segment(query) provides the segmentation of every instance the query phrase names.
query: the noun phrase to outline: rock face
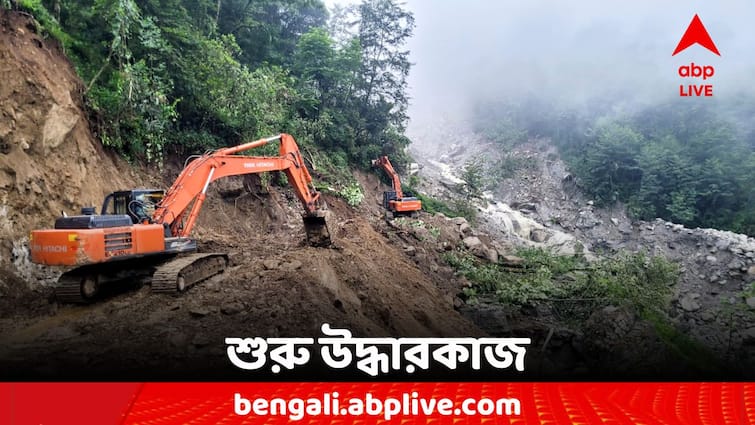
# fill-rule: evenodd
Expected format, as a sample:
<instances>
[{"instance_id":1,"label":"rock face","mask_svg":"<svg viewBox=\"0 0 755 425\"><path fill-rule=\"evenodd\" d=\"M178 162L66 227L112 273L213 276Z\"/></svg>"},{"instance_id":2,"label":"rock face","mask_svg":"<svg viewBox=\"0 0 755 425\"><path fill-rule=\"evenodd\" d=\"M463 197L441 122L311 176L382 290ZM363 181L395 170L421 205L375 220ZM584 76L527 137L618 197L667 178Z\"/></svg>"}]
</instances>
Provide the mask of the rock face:
<instances>
[{"instance_id":1,"label":"rock face","mask_svg":"<svg viewBox=\"0 0 755 425\"><path fill-rule=\"evenodd\" d=\"M51 227L60 212L78 213L82 206L100 206L105 195L115 190L135 186L135 175L130 166L106 153L90 131L81 96L83 86L70 63L55 45L34 32L34 23L26 16L0 9L0 19L4 27L0 30L0 135L0 271L0 281L10 272L28 282L38 282L44 285L55 281L58 275L29 263L27 252L28 236L31 229Z\"/></svg>"}]
</instances>

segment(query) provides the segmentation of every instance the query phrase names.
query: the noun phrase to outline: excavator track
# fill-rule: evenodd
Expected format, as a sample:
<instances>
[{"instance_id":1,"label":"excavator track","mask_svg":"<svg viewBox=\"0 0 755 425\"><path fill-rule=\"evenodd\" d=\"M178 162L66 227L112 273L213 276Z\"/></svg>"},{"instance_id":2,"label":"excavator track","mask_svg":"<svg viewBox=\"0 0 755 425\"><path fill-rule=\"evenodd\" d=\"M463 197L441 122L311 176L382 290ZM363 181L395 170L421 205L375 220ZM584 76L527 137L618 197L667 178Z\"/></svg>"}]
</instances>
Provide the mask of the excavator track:
<instances>
[{"instance_id":1,"label":"excavator track","mask_svg":"<svg viewBox=\"0 0 755 425\"><path fill-rule=\"evenodd\" d=\"M64 303L82 304L87 303L91 300L84 297L82 290L82 282L83 276L74 274L63 274L58 281L58 285L55 289L55 296L58 301Z\"/></svg>"},{"instance_id":2,"label":"excavator track","mask_svg":"<svg viewBox=\"0 0 755 425\"><path fill-rule=\"evenodd\" d=\"M178 257L158 266L152 278L151 288L152 292L159 293L166 293L175 294L184 290L194 284L223 272L227 266L228 262L227 254L221 253L198 253Z\"/></svg>"}]
</instances>

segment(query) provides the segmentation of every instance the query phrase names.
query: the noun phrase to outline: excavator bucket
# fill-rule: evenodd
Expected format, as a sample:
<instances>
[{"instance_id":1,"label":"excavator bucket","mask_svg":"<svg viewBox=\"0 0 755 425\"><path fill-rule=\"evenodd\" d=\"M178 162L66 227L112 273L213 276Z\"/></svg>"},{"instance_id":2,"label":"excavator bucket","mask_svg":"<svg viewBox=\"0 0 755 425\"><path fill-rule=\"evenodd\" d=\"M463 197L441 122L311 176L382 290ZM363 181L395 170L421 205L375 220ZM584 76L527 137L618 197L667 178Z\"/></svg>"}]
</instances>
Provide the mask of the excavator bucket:
<instances>
[{"instance_id":1,"label":"excavator bucket","mask_svg":"<svg viewBox=\"0 0 755 425\"><path fill-rule=\"evenodd\" d=\"M303 216L303 220L308 243L313 246L329 246L331 243L330 233L326 221L327 211L318 211Z\"/></svg>"}]
</instances>

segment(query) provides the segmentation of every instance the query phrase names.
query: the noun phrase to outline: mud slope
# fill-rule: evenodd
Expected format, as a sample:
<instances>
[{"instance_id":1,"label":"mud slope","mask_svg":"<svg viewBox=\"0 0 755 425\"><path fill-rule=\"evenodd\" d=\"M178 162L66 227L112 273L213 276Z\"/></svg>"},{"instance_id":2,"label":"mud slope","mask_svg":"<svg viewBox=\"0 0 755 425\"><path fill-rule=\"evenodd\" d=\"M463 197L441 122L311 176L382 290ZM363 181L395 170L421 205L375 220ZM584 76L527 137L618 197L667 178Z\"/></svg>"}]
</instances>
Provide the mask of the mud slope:
<instances>
[{"instance_id":1,"label":"mud slope","mask_svg":"<svg viewBox=\"0 0 755 425\"><path fill-rule=\"evenodd\" d=\"M84 205L100 205L105 194L119 187L132 186L133 176L130 168L106 153L92 135L82 104L83 86L70 63L55 45L34 32L35 26L28 17L0 9L0 128L0 293L18 289L9 287L12 282L19 283L10 276L15 275L29 282L38 282L41 276L36 268L28 264L25 249L30 229L51 224L60 211L76 212Z\"/></svg>"},{"instance_id":2,"label":"mud slope","mask_svg":"<svg viewBox=\"0 0 755 425\"><path fill-rule=\"evenodd\" d=\"M59 305L44 298L31 303L36 307L16 309L15 313L0 319L0 378L90 378L163 377L187 379L210 376L232 379L253 377L233 368L226 359L224 337L285 336L321 336L320 327L323 323L350 329L357 336L478 336L485 335L453 309L453 298L445 294L430 281L400 248L395 247L366 220L336 199L329 199L334 216L329 228L338 238L336 248L314 248L305 246L297 205L288 203L285 196L273 192L262 202L256 199L237 202L222 200L216 189L208 198L209 208L202 213L202 250L230 252L233 266L222 275L202 283L177 296L151 294L148 285L141 288L124 286L99 302L86 306ZM265 212L273 210L277 213L275 221ZM208 226L213 217L219 220Z\"/></svg>"}]
</instances>

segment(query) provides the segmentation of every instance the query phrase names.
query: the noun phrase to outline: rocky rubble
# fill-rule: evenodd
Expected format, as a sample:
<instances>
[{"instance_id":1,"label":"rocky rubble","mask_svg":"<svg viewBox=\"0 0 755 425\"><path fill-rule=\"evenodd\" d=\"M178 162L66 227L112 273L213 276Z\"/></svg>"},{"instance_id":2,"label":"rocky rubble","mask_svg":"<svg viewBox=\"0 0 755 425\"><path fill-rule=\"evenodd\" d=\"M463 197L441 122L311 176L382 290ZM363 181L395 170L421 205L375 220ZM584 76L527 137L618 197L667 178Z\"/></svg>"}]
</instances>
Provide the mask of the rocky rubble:
<instances>
[{"instance_id":1,"label":"rocky rubble","mask_svg":"<svg viewBox=\"0 0 755 425\"><path fill-rule=\"evenodd\" d=\"M581 243L574 236L554 228L549 228L520 212L513 209L507 204L495 201L492 194L486 193L486 205L479 208L480 222L481 227L502 240L509 240L518 246L546 248L550 249L554 252L563 255L573 255L578 252L588 254Z\"/></svg>"},{"instance_id":2,"label":"rocky rubble","mask_svg":"<svg viewBox=\"0 0 755 425\"><path fill-rule=\"evenodd\" d=\"M516 266L520 265L523 260L513 255L514 247L510 244L501 242L487 233L474 229L464 217L448 217L439 213L433 216L424 214L420 220L413 220L400 218L391 220L387 223L394 229L411 234L416 242L434 241L435 252L441 253L454 250L464 250L485 261L492 263L498 263ZM405 245L404 252L411 256L426 252L422 244L415 245Z\"/></svg>"}]
</instances>

